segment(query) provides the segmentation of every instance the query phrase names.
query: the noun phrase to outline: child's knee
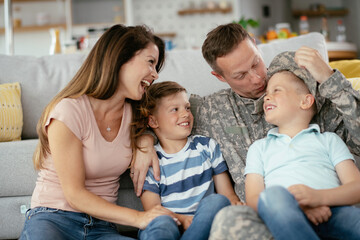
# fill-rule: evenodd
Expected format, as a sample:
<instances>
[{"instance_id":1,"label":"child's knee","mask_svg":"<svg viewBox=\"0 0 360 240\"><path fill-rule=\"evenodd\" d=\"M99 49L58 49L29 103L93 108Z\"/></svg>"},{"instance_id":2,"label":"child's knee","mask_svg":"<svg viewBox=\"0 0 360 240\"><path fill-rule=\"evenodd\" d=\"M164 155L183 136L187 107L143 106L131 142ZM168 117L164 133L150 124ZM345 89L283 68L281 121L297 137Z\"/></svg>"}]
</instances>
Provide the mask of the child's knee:
<instances>
[{"instance_id":1,"label":"child's knee","mask_svg":"<svg viewBox=\"0 0 360 240\"><path fill-rule=\"evenodd\" d=\"M268 207L276 211L280 209L283 209L289 202L294 201L294 197L291 194L286 188L279 186L273 186L268 188L267 188L262 192L261 193L259 197L259 200L258 207L260 203L263 207Z\"/></svg>"},{"instance_id":2,"label":"child's knee","mask_svg":"<svg viewBox=\"0 0 360 240\"><path fill-rule=\"evenodd\" d=\"M150 222L149 226L154 227L158 227L173 228L173 227L177 228L177 225L173 218L167 215L162 215L157 217Z\"/></svg>"},{"instance_id":3,"label":"child's knee","mask_svg":"<svg viewBox=\"0 0 360 240\"><path fill-rule=\"evenodd\" d=\"M226 206L231 205L230 200L229 202L228 198L223 195L219 194L211 194L203 199L200 203L202 204L216 206L220 206L222 208Z\"/></svg>"}]
</instances>

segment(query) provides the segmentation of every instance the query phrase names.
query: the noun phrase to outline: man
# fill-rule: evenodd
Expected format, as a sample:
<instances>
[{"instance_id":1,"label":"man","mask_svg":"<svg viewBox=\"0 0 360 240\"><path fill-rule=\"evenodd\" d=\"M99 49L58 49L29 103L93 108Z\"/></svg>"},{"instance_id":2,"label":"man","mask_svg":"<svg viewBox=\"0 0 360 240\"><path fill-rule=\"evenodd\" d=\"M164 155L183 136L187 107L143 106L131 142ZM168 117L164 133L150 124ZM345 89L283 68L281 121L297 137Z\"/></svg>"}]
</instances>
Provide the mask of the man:
<instances>
[{"instance_id":1,"label":"man","mask_svg":"<svg viewBox=\"0 0 360 240\"><path fill-rule=\"evenodd\" d=\"M255 140L265 137L268 130L274 127L265 121L263 110L263 96L266 90L266 67L254 41L240 25L234 23L219 26L209 33L202 47L203 56L214 71L210 72L220 80L229 84L230 88L219 91L203 98L192 95L190 102L196 108L194 129L193 133L211 137L219 142L233 181L236 194L244 202L244 170L248 148ZM323 107L313 119L320 126L321 132L328 131L337 133L346 143L353 154L360 155L360 94L352 90L351 85L339 71L333 71L316 50L302 46L296 53L295 60L300 66L306 68L318 82L319 94L318 101L324 101ZM264 224L254 211L249 206L229 206L220 211L213 222L210 239L270 239L271 235ZM135 173L138 177L140 166L134 166ZM147 169L148 163L137 163ZM152 160L153 165L159 164ZM141 146L146 144L140 141ZM136 177L134 184L138 182Z\"/></svg>"}]
</instances>

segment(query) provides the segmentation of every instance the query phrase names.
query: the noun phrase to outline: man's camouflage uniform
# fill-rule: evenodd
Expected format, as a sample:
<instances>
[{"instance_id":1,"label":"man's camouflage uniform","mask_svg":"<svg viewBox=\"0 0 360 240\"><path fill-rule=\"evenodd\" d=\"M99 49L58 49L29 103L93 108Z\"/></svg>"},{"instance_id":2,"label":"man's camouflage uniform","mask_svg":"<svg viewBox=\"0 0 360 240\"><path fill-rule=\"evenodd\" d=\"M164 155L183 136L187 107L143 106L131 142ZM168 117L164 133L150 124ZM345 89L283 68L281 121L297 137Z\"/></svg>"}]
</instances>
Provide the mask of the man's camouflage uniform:
<instances>
[{"instance_id":1,"label":"man's camouflage uniform","mask_svg":"<svg viewBox=\"0 0 360 240\"><path fill-rule=\"evenodd\" d=\"M190 100L195 119L193 133L215 138L220 145L230 173L235 185L235 191L241 200L245 202L244 179L244 170L248 148L254 141L265 137L267 133L273 126L266 122L263 110L263 97L256 100L241 97L231 89L225 89L203 98L192 94ZM316 99L321 103L313 122L318 124L322 132L327 131L337 133L345 142L353 154L360 156L360 94L352 88L351 84L337 69L328 80L319 85ZM220 211L214 220L211 231L210 239L271 239L272 236L254 210L247 206L229 206Z\"/></svg>"}]
</instances>

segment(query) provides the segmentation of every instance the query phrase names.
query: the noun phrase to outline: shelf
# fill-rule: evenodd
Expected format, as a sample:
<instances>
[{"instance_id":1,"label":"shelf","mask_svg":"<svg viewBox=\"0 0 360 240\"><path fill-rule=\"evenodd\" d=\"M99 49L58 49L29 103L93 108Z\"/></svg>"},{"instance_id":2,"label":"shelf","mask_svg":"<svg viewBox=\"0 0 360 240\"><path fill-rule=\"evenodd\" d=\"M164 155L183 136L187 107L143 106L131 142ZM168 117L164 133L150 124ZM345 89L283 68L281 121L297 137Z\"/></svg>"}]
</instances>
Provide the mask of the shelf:
<instances>
[{"instance_id":1,"label":"shelf","mask_svg":"<svg viewBox=\"0 0 360 240\"><path fill-rule=\"evenodd\" d=\"M19 2L46 2L59 1L57 0L13 0L11 1L12 3ZM0 0L0 3L4 3L4 0ZM62 1L64 0L60 0Z\"/></svg>"},{"instance_id":2,"label":"shelf","mask_svg":"<svg viewBox=\"0 0 360 240\"><path fill-rule=\"evenodd\" d=\"M293 10L293 16L298 17L305 15L309 17L313 17L330 16L343 16L347 15L349 11L346 9L330 10L326 9L324 10L320 10L316 11L312 10Z\"/></svg>"},{"instance_id":3,"label":"shelf","mask_svg":"<svg viewBox=\"0 0 360 240\"><path fill-rule=\"evenodd\" d=\"M232 12L232 8L230 7L226 7L228 8L222 8L206 9L208 8L202 9L186 9L178 11L178 15L185 15L198 14L215 13L227 13Z\"/></svg>"},{"instance_id":4,"label":"shelf","mask_svg":"<svg viewBox=\"0 0 360 240\"><path fill-rule=\"evenodd\" d=\"M35 26L23 26L15 28L14 27L14 32L25 32L36 31L40 31L47 30L51 28L66 28L66 25L64 24L49 24L51 25ZM0 34L4 34L5 30L4 28L0 28Z\"/></svg>"},{"instance_id":5,"label":"shelf","mask_svg":"<svg viewBox=\"0 0 360 240\"><path fill-rule=\"evenodd\" d=\"M165 32L161 33L155 33L155 35L161 38L172 38L176 37L176 33L174 32Z\"/></svg>"}]
</instances>

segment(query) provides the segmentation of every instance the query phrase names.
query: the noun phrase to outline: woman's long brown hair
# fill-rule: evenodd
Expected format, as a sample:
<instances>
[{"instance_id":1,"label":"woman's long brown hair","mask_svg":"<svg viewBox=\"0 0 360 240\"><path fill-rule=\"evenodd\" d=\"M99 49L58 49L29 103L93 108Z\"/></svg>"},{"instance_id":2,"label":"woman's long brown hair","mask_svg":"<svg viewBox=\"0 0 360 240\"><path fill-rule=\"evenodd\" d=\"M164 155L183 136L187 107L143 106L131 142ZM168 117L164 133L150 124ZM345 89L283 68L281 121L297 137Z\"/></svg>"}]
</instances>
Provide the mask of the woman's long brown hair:
<instances>
[{"instance_id":1,"label":"woman's long brown hair","mask_svg":"<svg viewBox=\"0 0 360 240\"><path fill-rule=\"evenodd\" d=\"M92 49L84 62L76 74L63 90L56 95L45 108L37 125L37 131L39 138L39 142L33 156L34 167L40 170L43 166L43 161L50 152L48 137L45 129L45 125L50 113L57 103L64 98L77 98L85 94L95 98L104 100L110 98L115 92L118 87L120 70L123 64L129 61L139 51L147 47L149 43L154 43L159 48L159 57L156 69L159 73L163 65L165 52L164 42L160 38L156 36L145 26L134 26L128 27L121 25L114 25L103 34ZM136 101L129 101L135 109ZM132 135L130 139L135 139Z\"/></svg>"}]
</instances>

